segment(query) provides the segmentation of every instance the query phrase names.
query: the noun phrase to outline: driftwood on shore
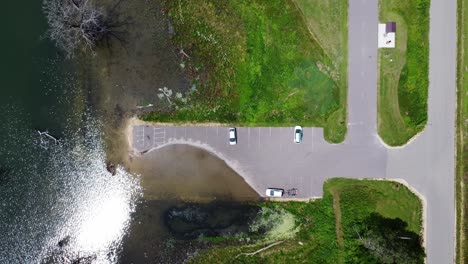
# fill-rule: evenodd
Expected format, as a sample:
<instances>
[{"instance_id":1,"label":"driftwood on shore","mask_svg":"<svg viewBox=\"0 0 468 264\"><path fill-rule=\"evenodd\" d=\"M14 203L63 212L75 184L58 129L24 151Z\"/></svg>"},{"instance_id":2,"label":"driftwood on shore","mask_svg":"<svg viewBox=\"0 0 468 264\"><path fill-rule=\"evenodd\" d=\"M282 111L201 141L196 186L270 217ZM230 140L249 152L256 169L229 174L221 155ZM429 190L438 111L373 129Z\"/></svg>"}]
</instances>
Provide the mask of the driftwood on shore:
<instances>
[{"instance_id":1,"label":"driftwood on shore","mask_svg":"<svg viewBox=\"0 0 468 264\"><path fill-rule=\"evenodd\" d=\"M41 131L37 130L38 134L39 132L40 145L43 149L47 150L50 146L51 141L54 145L61 145L61 140L49 134L48 131Z\"/></svg>"},{"instance_id":2,"label":"driftwood on shore","mask_svg":"<svg viewBox=\"0 0 468 264\"><path fill-rule=\"evenodd\" d=\"M236 256L235 259L243 255L248 256L252 256L257 254L263 251L280 244L284 242L285 241L278 241L274 243L260 249L254 252L246 253L241 253Z\"/></svg>"}]
</instances>

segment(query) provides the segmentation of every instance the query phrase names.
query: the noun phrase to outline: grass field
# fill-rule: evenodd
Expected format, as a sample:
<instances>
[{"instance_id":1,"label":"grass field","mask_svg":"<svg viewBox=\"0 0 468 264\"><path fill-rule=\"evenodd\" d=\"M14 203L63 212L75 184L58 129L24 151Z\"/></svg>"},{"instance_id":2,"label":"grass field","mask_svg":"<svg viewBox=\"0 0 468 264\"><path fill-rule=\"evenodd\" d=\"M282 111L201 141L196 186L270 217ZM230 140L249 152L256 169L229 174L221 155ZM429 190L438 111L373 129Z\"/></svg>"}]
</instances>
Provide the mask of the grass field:
<instances>
[{"instance_id":1,"label":"grass field","mask_svg":"<svg viewBox=\"0 0 468 264\"><path fill-rule=\"evenodd\" d=\"M422 231L421 218L422 209L420 200L404 186L399 183L384 181L342 179L338 178L329 180L324 185L324 198L307 203L295 202L273 203L265 203L264 206L273 207L280 207L293 214L300 229L294 238L282 239L283 243L273 247L253 256L237 256L242 252L253 252L268 245L273 243L273 241L261 243L231 246L217 246L191 260L192 263L307 263L378 263L363 251L355 228L371 215L376 212L386 218L399 218L408 224L406 229L419 235ZM418 259L415 263L422 263L422 259Z\"/></svg>"},{"instance_id":2,"label":"grass field","mask_svg":"<svg viewBox=\"0 0 468 264\"><path fill-rule=\"evenodd\" d=\"M468 205L466 202L468 198L468 110L468 42L466 38L468 35L468 4L462 0L458 0L458 41L457 82L457 106L457 162L456 187L457 209L457 242L456 263L468 263L468 245L465 238L468 237L468 223L466 219L466 213L468 209Z\"/></svg>"},{"instance_id":3,"label":"grass field","mask_svg":"<svg viewBox=\"0 0 468 264\"><path fill-rule=\"evenodd\" d=\"M211 121L245 125L290 126L300 124L304 126L320 126L325 128L325 137L332 142L339 142L343 140L346 132L346 68L347 0L331 0L327 6L318 0L310 1L269 1L251 0L245 1L187 0L171 1L167 0L163 4L176 33L173 38L174 46L182 48L189 56L182 56L181 66L194 86L194 91L187 95L188 103L176 102L170 111L152 113L143 118L149 121L194 122L207 122ZM321 6L320 12L315 6Z\"/></svg>"},{"instance_id":4,"label":"grass field","mask_svg":"<svg viewBox=\"0 0 468 264\"><path fill-rule=\"evenodd\" d=\"M396 49L379 49L379 85L378 108L378 126L379 134L386 143L393 146L402 145L423 129L427 121L428 67L429 45L428 41L429 27L429 10L430 0L399 0L393 1L379 0L379 21L384 22L397 22Z\"/></svg>"}]
</instances>

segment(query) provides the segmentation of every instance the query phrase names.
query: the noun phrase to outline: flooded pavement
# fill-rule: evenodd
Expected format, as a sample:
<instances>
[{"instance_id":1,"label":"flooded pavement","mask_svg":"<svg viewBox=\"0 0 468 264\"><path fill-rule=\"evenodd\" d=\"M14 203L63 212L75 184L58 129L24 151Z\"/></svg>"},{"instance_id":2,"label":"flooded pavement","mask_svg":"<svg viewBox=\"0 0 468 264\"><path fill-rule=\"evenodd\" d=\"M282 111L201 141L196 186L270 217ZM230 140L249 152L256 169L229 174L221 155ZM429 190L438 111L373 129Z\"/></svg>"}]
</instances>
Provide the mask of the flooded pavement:
<instances>
[{"instance_id":1,"label":"flooded pavement","mask_svg":"<svg viewBox=\"0 0 468 264\"><path fill-rule=\"evenodd\" d=\"M222 160L218 158L206 151L192 146L180 144L174 144L162 148L145 154L145 155L134 157L128 167L133 172L141 175L141 183L144 190L144 197L148 200L175 198L193 201L227 200L236 201L245 201L258 200L259 196L249 185Z\"/></svg>"}]
</instances>

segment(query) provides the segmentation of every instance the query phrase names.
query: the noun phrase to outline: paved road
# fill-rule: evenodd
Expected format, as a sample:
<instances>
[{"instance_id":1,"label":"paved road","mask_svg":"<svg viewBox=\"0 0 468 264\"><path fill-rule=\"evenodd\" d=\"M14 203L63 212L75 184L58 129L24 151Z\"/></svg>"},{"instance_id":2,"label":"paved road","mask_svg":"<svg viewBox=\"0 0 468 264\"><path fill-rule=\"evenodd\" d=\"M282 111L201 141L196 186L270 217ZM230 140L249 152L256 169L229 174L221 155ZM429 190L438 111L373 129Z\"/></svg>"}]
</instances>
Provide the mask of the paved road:
<instances>
[{"instance_id":1,"label":"paved road","mask_svg":"<svg viewBox=\"0 0 468 264\"><path fill-rule=\"evenodd\" d=\"M455 203L454 199L455 157L455 122L456 100L456 0L432 0L430 11L430 72L428 124L422 134L413 142L404 148L389 150L386 176L406 179L410 184L427 198L427 246L428 263L453 263L455 252Z\"/></svg>"},{"instance_id":2,"label":"paved road","mask_svg":"<svg viewBox=\"0 0 468 264\"><path fill-rule=\"evenodd\" d=\"M388 148L382 145L376 132L377 56L377 37L378 11L377 0L351 0L349 4L349 63L348 132L345 142L337 145L329 144L323 140L323 128L305 128L302 144L293 144L293 128L248 127L238 128L238 143L235 147L228 144L227 127L178 127L134 126L133 131L133 146L136 151L143 152L172 143L191 143L207 149L223 159L244 178L259 194L263 194L267 187L299 188L299 197L322 197L322 185L326 179L334 177L404 179L427 199L427 226L426 230L428 263L452 263L454 258L455 220L454 187L455 149L454 127L455 123L456 59L456 1L433 0L431 5L429 115L429 121L425 130L410 144L403 148Z\"/></svg>"},{"instance_id":3,"label":"paved road","mask_svg":"<svg viewBox=\"0 0 468 264\"><path fill-rule=\"evenodd\" d=\"M377 81L377 44L378 22L378 0L351 0L349 4L348 25L348 42L348 112L348 132L346 138L346 143L354 144L373 145L378 147L377 132L377 91L376 87Z\"/></svg>"}]
</instances>

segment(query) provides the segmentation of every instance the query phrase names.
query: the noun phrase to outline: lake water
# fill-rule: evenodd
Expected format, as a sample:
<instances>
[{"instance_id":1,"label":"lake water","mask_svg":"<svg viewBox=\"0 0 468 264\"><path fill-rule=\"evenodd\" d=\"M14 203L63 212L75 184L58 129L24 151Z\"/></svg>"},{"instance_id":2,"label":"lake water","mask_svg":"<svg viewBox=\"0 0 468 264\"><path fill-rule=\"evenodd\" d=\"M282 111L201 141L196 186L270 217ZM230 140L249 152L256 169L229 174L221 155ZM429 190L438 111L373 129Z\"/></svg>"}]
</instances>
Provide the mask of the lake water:
<instances>
[{"instance_id":1,"label":"lake water","mask_svg":"<svg viewBox=\"0 0 468 264\"><path fill-rule=\"evenodd\" d=\"M176 171L166 169L172 157L180 156L180 148L163 152L166 158L160 161L160 171L156 168L149 173L144 164L137 164L134 171L143 175L135 176L118 167L115 177L106 171L106 163L110 156L117 161L126 160L125 152L116 151L127 148L119 145L122 141L114 140L108 124L111 116L115 119L122 119L132 106L143 102L142 98L156 100L156 93L149 92L150 86L155 88L169 85L177 90L186 84L180 79L173 53L160 51L168 44L163 42L152 48L154 55L162 60L156 64L143 52L145 45L155 43L142 37L138 43L144 46L139 52L125 54L133 56L129 67L139 69L126 78L124 68L117 62L108 63L101 61L94 63L105 71L107 80L90 82L87 76L83 76L83 71L65 60L49 41L43 38L47 26L41 10L41 1L34 0L4 2L0 19L5 28L1 44L0 129L0 263L69 263L75 260L88 260L92 263L116 263L121 259L134 260L147 253L129 246L146 243L138 234L137 224L152 227L155 235L166 232L163 224L159 220L166 209L183 203L177 197L194 195L197 189L182 188L180 193L176 190L167 194L167 200L154 183L163 174L167 186L171 186L171 172L179 182L191 178L190 165L205 166L217 165L205 178L196 178L205 198L216 197L211 192L227 181L238 187L239 193L253 195L252 190L220 161L197 150L188 150L187 159L192 159L192 155L204 156L207 163L195 160ZM61 144L50 143L47 149L42 145L38 131L49 131L51 135L61 139ZM210 192L203 180L209 180L213 187ZM144 65L138 66L138 57L145 57ZM220 183L213 182L213 175L219 175ZM143 73L142 69L148 69L158 74ZM138 89L129 86L133 83L138 83ZM128 1L137 6L139 1ZM118 87L118 93L110 87ZM97 80L103 76L96 75ZM119 127L113 123L112 128ZM124 106L122 111L119 102Z\"/></svg>"},{"instance_id":2,"label":"lake water","mask_svg":"<svg viewBox=\"0 0 468 264\"><path fill-rule=\"evenodd\" d=\"M100 131L102 126L90 110L84 111L86 105L73 66L65 61L49 41L43 38L47 25L42 13L40 0L10 1L5 4L1 19L8 37L2 39L1 51L0 128L0 166L3 171L0 182L0 263L37 263L41 262L64 263L71 260L89 257L98 262L115 262L120 241L126 231L136 200L141 192L138 179L120 169L116 176L111 176L105 169L105 154ZM63 142L60 146L51 143L47 150L41 146L37 130L48 131Z\"/></svg>"}]
</instances>

